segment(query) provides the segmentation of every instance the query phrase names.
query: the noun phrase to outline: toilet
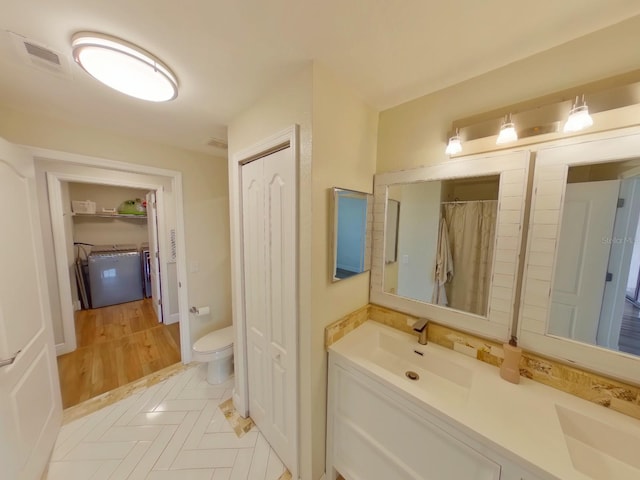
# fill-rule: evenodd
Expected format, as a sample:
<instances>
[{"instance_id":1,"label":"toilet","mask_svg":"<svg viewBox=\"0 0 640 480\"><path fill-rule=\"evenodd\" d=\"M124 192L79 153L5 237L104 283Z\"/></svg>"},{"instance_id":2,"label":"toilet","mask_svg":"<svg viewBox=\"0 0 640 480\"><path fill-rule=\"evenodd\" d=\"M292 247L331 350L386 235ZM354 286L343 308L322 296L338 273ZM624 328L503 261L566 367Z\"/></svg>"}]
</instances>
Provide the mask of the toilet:
<instances>
[{"instance_id":1,"label":"toilet","mask_svg":"<svg viewBox=\"0 0 640 480\"><path fill-rule=\"evenodd\" d=\"M210 332L199 339L195 342L192 348L193 356L193 360L208 363L207 372L207 382L210 384L220 384L227 380L233 372L233 344L234 334L232 325L224 328Z\"/></svg>"}]
</instances>

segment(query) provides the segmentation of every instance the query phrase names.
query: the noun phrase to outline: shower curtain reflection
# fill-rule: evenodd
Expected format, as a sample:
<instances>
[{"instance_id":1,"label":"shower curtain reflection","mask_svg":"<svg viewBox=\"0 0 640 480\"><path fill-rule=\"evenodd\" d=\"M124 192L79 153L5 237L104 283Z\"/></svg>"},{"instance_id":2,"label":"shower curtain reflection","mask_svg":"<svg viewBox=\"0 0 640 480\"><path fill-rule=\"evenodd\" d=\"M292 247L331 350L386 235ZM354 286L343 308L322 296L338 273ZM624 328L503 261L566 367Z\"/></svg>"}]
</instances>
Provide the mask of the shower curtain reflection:
<instances>
[{"instance_id":1,"label":"shower curtain reflection","mask_svg":"<svg viewBox=\"0 0 640 480\"><path fill-rule=\"evenodd\" d=\"M447 228L449 240L449 247L453 264L453 274L445 285L446 295L449 307L483 316L487 315L488 295L493 257L498 202L494 199L485 201L453 202L443 202L443 213Z\"/></svg>"}]
</instances>

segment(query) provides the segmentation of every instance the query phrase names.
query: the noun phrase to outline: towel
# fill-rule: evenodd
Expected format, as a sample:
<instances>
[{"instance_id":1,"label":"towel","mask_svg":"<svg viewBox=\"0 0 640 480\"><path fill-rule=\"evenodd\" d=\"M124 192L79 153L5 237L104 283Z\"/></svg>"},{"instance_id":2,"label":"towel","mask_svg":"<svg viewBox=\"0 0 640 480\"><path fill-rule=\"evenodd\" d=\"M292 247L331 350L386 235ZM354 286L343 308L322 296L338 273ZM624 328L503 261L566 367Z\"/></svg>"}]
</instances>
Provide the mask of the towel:
<instances>
[{"instance_id":1,"label":"towel","mask_svg":"<svg viewBox=\"0 0 640 480\"><path fill-rule=\"evenodd\" d=\"M440 218L439 230L438 249L436 257L434 276L434 282L435 284L432 296L432 304L447 306L448 302L445 288L445 284L453 278L453 263L449 241L447 227L444 218Z\"/></svg>"}]
</instances>

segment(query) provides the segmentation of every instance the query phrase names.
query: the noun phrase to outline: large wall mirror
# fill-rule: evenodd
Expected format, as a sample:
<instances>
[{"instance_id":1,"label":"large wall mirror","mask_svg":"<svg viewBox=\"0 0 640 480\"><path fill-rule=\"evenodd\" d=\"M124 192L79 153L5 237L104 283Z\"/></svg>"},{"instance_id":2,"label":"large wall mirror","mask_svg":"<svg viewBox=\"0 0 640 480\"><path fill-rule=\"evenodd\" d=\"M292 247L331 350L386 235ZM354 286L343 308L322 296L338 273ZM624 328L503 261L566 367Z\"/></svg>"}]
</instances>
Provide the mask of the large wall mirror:
<instances>
[{"instance_id":1,"label":"large wall mirror","mask_svg":"<svg viewBox=\"0 0 640 480\"><path fill-rule=\"evenodd\" d=\"M514 303L529 158L529 151L445 161L437 166L377 175L375 180L374 247L371 289L371 302L404 311L485 336L503 340L508 338L514 315ZM390 250L395 252L395 258L389 255Z\"/></svg>"},{"instance_id":2,"label":"large wall mirror","mask_svg":"<svg viewBox=\"0 0 640 480\"><path fill-rule=\"evenodd\" d=\"M336 282L370 270L371 266L372 234L373 212L372 213L373 195L356 191L334 187L332 191L333 217L333 250L332 281Z\"/></svg>"},{"instance_id":3,"label":"large wall mirror","mask_svg":"<svg viewBox=\"0 0 640 480\"><path fill-rule=\"evenodd\" d=\"M523 347L636 383L640 380L640 243L640 134L621 136L571 145L540 150L536 162L531 220L520 325L520 342Z\"/></svg>"}]
</instances>

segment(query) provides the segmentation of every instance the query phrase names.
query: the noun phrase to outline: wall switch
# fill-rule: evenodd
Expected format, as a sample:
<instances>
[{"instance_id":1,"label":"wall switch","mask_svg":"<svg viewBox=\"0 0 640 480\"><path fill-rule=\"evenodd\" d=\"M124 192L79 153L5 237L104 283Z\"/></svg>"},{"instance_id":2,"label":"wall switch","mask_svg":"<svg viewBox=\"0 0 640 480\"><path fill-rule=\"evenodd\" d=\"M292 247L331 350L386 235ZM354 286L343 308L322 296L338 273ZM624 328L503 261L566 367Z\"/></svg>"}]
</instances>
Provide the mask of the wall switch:
<instances>
[{"instance_id":1,"label":"wall switch","mask_svg":"<svg viewBox=\"0 0 640 480\"><path fill-rule=\"evenodd\" d=\"M194 261L190 263L190 273L197 273L199 270L199 263Z\"/></svg>"},{"instance_id":2,"label":"wall switch","mask_svg":"<svg viewBox=\"0 0 640 480\"><path fill-rule=\"evenodd\" d=\"M407 264L409 263L409 255L405 255L407 254L403 255L402 256L401 263L406 265Z\"/></svg>"}]
</instances>

